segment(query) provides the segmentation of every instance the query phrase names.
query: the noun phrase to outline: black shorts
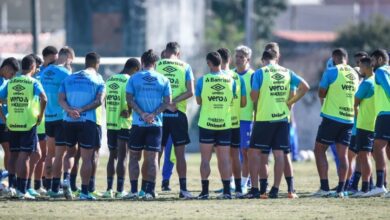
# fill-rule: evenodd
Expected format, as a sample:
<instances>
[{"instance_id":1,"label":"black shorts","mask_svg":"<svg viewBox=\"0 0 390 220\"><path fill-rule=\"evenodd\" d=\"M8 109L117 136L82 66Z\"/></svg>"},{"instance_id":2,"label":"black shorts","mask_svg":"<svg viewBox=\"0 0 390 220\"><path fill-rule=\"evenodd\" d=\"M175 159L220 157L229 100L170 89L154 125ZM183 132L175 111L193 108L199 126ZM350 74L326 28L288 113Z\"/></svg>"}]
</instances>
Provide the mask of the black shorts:
<instances>
[{"instance_id":1,"label":"black shorts","mask_svg":"<svg viewBox=\"0 0 390 220\"><path fill-rule=\"evenodd\" d=\"M199 127L199 142L205 144L213 144L217 146L225 146L229 147L231 144L231 129L219 130L212 130Z\"/></svg>"},{"instance_id":2,"label":"black shorts","mask_svg":"<svg viewBox=\"0 0 390 220\"><path fill-rule=\"evenodd\" d=\"M182 146L190 143L190 140L188 132L188 122L186 114L180 111L172 112L168 110L164 112L163 117L163 126L162 145L165 146L168 140L168 137L171 136L172 140L174 146Z\"/></svg>"},{"instance_id":3,"label":"black shorts","mask_svg":"<svg viewBox=\"0 0 390 220\"><path fill-rule=\"evenodd\" d=\"M32 127L29 131L9 131L9 135L10 139L9 143L10 145L10 151L13 152L35 152L37 149L37 142L38 140L36 126Z\"/></svg>"},{"instance_id":4,"label":"black shorts","mask_svg":"<svg viewBox=\"0 0 390 220\"><path fill-rule=\"evenodd\" d=\"M342 144L346 146L350 146L350 140L351 140L353 124L349 124L338 122L334 120L323 117L323 119L318 129L317 138L316 136L316 141L322 144L329 145L331 145L335 143L338 144Z\"/></svg>"},{"instance_id":5,"label":"black shorts","mask_svg":"<svg viewBox=\"0 0 390 220\"><path fill-rule=\"evenodd\" d=\"M266 121L262 122L255 122L252 133L251 137L250 148L259 149L264 153L268 153L272 150L280 150L285 151L289 146L289 125L287 121L281 121L273 122Z\"/></svg>"},{"instance_id":6,"label":"black shorts","mask_svg":"<svg viewBox=\"0 0 390 220\"><path fill-rule=\"evenodd\" d=\"M64 122L61 120L58 120L54 121L47 121L45 122L45 126L46 134L48 137L55 138L55 142L56 146L64 146L66 145L65 134L66 131L64 131Z\"/></svg>"},{"instance_id":7,"label":"black shorts","mask_svg":"<svg viewBox=\"0 0 390 220\"><path fill-rule=\"evenodd\" d=\"M380 115L376 117L375 132L375 139L378 139L390 141L390 115Z\"/></svg>"},{"instance_id":8,"label":"black shorts","mask_svg":"<svg viewBox=\"0 0 390 220\"><path fill-rule=\"evenodd\" d=\"M0 124L0 143L9 142L9 132L5 124Z\"/></svg>"},{"instance_id":9,"label":"black shorts","mask_svg":"<svg viewBox=\"0 0 390 220\"><path fill-rule=\"evenodd\" d=\"M356 144L358 152L363 151L368 152L372 152L373 148L374 134L374 132L361 129L357 129L356 134Z\"/></svg>"},{"instance_id":10,"label":"black shorts","mask_svg":"<svg viewBox=\"0 0 390 220\"><path fill-rule=\"evenodd\" d=\"M349 150L355 153L356 154L358 154L359 151L356 143L356 135L352 135L350 141Z\"/></svg>"},{"instance_id":11,"label":"black shorts","mask_svg":"<svg viewBox=\"0 0 390 220\"><path fill-rule=\"evenodd\" d=\"M157 126L149 127L143 127L135 125L134 124L130 130L129 140L128 145L130 150L136 151L140 151L144 150L147 151L160 152L161 150L162 128L163 127L155 127Z\"/></svg>"},{"instance_id":12,"label":"black shorts","mask_svg":"<svg viewBox=\"0 0 390 220\"><path fill-rule=\"evenodd\" d=\"M236 148L240 148L241 139L240 132L240 128L232 128L231 131L231 147Z\"/></svg>"},{"instance_id":13,"label":"black shorts","mask_svg":"<svg viewBox=\"0 0 390 220\"><path fill-rule=\"evenodd\" d=\"M76 145L78 143L80 147L88 149L96 147L95 145L98 134L97 133L97 124L91 121L86 121L84 122L64 122L64 126L65 134L66 144L68 147L72 147Z\"/></svg>"},{"instance_id":14,"label":"black shorts","mask_svg":"<svg viewBox=\"0 0 390 220\"><path fill-rule=\"evenodd\" d=\"M48 138L47 137L45 133L41 134L37 134L38 138L38 141L44 141Z\"/></svg>"},{"instance_id":15,"label":"black shorts","mask_svg":"<svg viewBox=\"0 0 390 220\"><path fill-rule=\"evenodd\" d=\"M102 129L100 125L96 124L96 135L94 145L94 147L100 148L102 145Z\"/></svg>"},{"instance_id":16,"label":"black shorts","mask_svg":"<svg viewBox=\"0 0 390 220\"><path fill-rule=\"evenodd\" d=\"M129 139L129 129L124 129L116 130L108 129L107 132L107 141L109 150L112 150L117 148L117 141L118 139L126 141L130 140Z\"/></svg>"}]
</instances>

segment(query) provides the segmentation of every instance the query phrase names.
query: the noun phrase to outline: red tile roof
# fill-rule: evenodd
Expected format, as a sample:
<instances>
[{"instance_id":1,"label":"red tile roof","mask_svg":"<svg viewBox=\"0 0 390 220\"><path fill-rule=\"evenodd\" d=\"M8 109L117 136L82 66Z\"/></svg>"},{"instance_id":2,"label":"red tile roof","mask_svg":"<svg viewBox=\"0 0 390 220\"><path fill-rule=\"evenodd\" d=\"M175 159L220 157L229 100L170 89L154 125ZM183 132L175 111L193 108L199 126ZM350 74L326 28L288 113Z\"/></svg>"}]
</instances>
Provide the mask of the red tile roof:
<instances>
[{"instance_id":1,"label":"red tile roof","mask_svg":"<svg viewBox=\"0 0 390 220\"><path fill-rule=\"evenodd\" d=\"M277 37L287 40L300 43L304 43L325 42L332 42L336 39L337 35L336 33L332 32L309 31L296 31L284 30L274 31L274 35Z\"/></svg>"}]
</instances>

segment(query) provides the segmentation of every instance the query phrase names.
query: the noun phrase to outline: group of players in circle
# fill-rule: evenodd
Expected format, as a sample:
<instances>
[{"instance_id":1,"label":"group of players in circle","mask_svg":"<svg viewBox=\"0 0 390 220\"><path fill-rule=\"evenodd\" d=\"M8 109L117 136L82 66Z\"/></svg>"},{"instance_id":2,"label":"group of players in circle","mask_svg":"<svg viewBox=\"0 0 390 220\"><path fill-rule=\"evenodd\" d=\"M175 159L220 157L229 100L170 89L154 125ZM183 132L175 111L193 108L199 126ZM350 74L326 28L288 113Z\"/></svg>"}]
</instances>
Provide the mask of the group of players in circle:
<instances>
[{"instance_id":1,"label":"group of players in circle","mask_svg":"<svg viewBox=\"0 0 390 220\"><path fill-rule=\"evenodd\" d=\"M21 62L21 74L17 74L20 65L15 58L5 58L0 69L0 97L2 105L0 132L0 142L5 152L4 164L6 171L2 171L0 177L8 176L8 188L2 191L2 195L24 199L33 199L40 197L93 200L99 197L125 199L143 198L149 200L156 198L155 185L163 149L172 142L180 188L179 199L209 199L210 157L215 150L223 188L217 199L246 198L278 198L281 180L284 174L287 184L288 198L298 198L294 188L294 178L289 145L290 111L294 104L304 96L309 89L307 82L291 70L278 65L281 54L277 43L271 42L266 45L262 54L262 67L255 71L250 66L252 51L248 46L237 46L234 54L235 68L230 70L231 54L226 47L207 54L206 59L210 72L199 78L195 88L193 72L190 65L180 60L180 45L176 42L169 42L161 55L161 59L151 49L141 55L141 63L135 58L128 59L120 73L112 75L105 82L99 72L100 56L93 51L85 56L85 69L72 74L71 63L75 56L72 48L64 47L59 50L49 45L42 52L43 60L32 54L24 57ZM388 195L385 185L386 165L386 149L390 136L390 75L389 58L386 50L377 49L370 55L361 52L356 55L357 67L353 68L348 65L348 54L342 47L334 50L320 83L319 95L322 106L321 115L323 119L319 127L314 150L321 187L313 196L324 197L344 197L348 196L365 197ZM201 193L194 197L187 188L185 147L190 141L186 112L187 102L194 94L200 107L199 126ZM101 195L94 187L102 135L102 104L106 110L107 143L109 150L109 159L107 165L107 190ZM333 190L329 189L326 149L333 144L340 162L338 168L339 185ZM271 151L274 157L274 183L268 191L268 160ZM373 185L370 161L372 154L375 161L377 183ZM129 193L124 190L127 158L130 184ZM169 190L169 181L163 181L161 190ZM77 186L77 177L80 166L81 188ZM361 176L363 182L361 191L356 189ZM356 157L356 165L352 173L352 163ZM115 175L117 185L114 193L113 186ZM142 179L140 190L138 186L140 174Z\"/></svg>"}]
</instances>

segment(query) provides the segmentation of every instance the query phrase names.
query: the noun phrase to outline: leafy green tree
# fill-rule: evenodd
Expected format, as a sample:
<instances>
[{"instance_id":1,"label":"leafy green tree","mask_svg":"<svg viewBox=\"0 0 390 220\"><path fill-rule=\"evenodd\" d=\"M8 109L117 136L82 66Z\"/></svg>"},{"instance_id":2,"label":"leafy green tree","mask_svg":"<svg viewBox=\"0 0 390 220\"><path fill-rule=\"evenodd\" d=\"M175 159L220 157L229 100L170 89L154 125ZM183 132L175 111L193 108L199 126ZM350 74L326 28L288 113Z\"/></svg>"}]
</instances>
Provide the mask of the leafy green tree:
<instances>
[{"instance_id":1,"label":"leafy green tree","mask_svg":"<svg viewBox=\"0 0 390 220\"><path fill-rule=\"evenodd\" d=\"M381 16L377 16L367 22L361 22L357 24L351 25L340 31L338 36L334 43L334 46L339 47L344 47L352 54L358 51L363 50L369 52L371 52L377 48L390 49L390 42L389 38L390 34L390 21L385 19Z\"/></svg>"}]
</instances>

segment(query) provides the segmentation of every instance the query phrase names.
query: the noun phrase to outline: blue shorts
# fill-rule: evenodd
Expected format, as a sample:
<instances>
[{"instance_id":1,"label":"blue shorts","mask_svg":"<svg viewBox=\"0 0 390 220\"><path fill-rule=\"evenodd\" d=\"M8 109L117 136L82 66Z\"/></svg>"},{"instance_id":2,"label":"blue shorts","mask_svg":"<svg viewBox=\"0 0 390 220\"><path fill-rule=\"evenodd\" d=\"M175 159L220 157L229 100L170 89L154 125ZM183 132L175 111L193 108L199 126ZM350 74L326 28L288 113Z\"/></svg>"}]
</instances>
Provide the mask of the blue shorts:
<instances>
[{"instance_id":1,"label":"blue shorts","mask_svg":"<svg viewBox=\"0 0 390 220\"><path fill-rule=\"evenodd\" d=\"M374 132L361 129L357 129L356 132L356 144L358 152L363 151L368 152L372 152L373 148Z\"/></svg>"},{"instance_id":2,"label":"blue shorts","mask_svg":"<svg viewBox=\"0 0 390 220\"><path fill-rule=\"evenodd\" d=\"M47 138L46 134L44 133L40 134L37 134L38 138L38 141L45 141Z\"/></svg>"},{"instance_id":3,"label":"blue shorts","mask_svg":"<svg viewBox=\"0 0 390 220\"><path fill-rule=\"evenodd\" d=\"M9 135L10 139L9 143L10 145L10 151L13 152L29 152L31 153L36 151L37 149L37 142L38 140L36 126L34 126L28 131L9 131Z\"/></svg>"},{"instance_id":4,"label":"blue shorts","mask_svg":"<svg viewBox=\"0 0 390 220\"><path fill-rule=\"evenodd\" d=\"M109 150L113 150L117 148L117 143L118 139L126 141L130 140L129 139L129 129L124 129L116 130L108 129L107 132L107 141Z\"/></svg>"},{"instance_id":5,"label":"blue shorts","mask_svg":"<svg viewBox=\"0 0 390 220\"><path fill-rule=\"evenodd\" d=\"M0 124L0 143L9 142L9 130L7 129L5 124Z\"/></svg>"},{"instance_id":6,"label":"blue shorts","mask_svg":"<svg viewBox=\"0 0 390 220\"><path fill-rule=\"evenodd\" d=\"M375 134L375 139L378 139L390 141L390 115L380 115L376 117Z\"/></svg>"},{"instance_id":7,"label":"blue shorts","mask_svg":"<svg viewBox=\"0 0 390 220\"><path fill-rule=\"evenodd\" d=\"M131 129L130 130L129 141L128 146L130 150L136 151L140 151L144 150L147 151L160 152L161 150L162 131L162 127L158 127L154 126L150 127L144 127L133 125Z\"/></svg>"},{"instance_id":8,"label":"blue shorts","mask_svg":"<svg viewBox=\"0 0 390 220\"><path fill-rule=\"evenodd\" d=\"M289 125L287 121L283 121L273 122L263 121L265 122L255 122L253 129L252 135L251 137L250 148L259 149L264 153L268 153L272 150L281 150L286 151L289 146Z\"/></svg>"},{"instance_id":9,"label":"blue shorts","mask_svg":"<svg viewBox=\"0 0 390 220\"><path fill-rule=\"evenodd\" d=\"M342 144L346 146L350 146L350 140L351 140L353 124L349 124L338 122L334 120L323 117L322 121L318 129L317 138L316 136L316 141L322 144L329 145L331 145L335 143L338 144Z\"/></svg>"},{"instance_id":10,"label":"blue shorts","mask_svg":"<svg viewBox=\"0 0 390 220\"><path fill-rule=\"evenodd\" d=\"M56 146L65 146L66 144L65 137L64 124L63 120L58 120L54 121L46 121L45 124L45 128L46 134L48 137L55 138L55 142Z\"/></svg>"},{"instance_id":11,"label":"blue shorts","mask_svg":"<svg viewBox=\"0 0 390 220\"><path fill-rule=\"evenodd\" d=\"M250 145L251 135L252 134L253 122L251 121L240 121L240 147L243 149L248 149Z\"/></svg>"},{"instance_id":12,"label":"blue shorts","mask_svg":"<svg viewBox=\"0 0 390 220\"><path fill-rule=\"evenodd\" d=\"M180 111L172 112L168 110L164 112L163 117L163 128L162 145L165 147L169 136L171 136L172 140L174 146L181 146L186 145L190 143L190 139L188 131L188 122L186 114Z\"/></svg>"},{"instance_id":13,"label":"blue shorts","mask_svg":"<svg viewBox=\"0 0 390 220\"><path fill-rule=\"evenodd\" d=\"M74 147L77 143L79 146L83 148L90 149L95 148L96 140L98 135L97 132L97 126L95 122L90 121L87 121L83 122L64 122L65 138L66 142L66 146L70 147Z\"/></svg>"},{"instance_id":14,"label":"blue shorts","mask_svg":"<svg viewBox=\"0 0 390 220\"><path fill-rule=\"evenodd\" d=\"M219 130L212 130L199 127L199 142L205 144L213 144L217 146L225 146L230 147L231 143L231 129Z\"/></svg>"},{"instance_id":15,"label":"blue shorts","mask_svg":"<svg viewBox=\"0 0 390 220\"><path fill-rule=\"evenodd\" d=\"M356 154L358 154L359 151L357 146L356 141L357 136L356 135L352 135L351 138L349 148L349 150L355 153Z\"/></svg>"},{"instance_id":16,"label":"blue shorts","mask_svg":"<svg viewBox=\"0 0 390 220\"><path fill-rule=\"evenodd\" d=\"M240 128L232 128L231 131L231 147L236 148L240 148L241 141L239 140L241 140L240 133Z\"/></svg>"},{"instance_id":17,"label":"blue shorts","mask_svg":"<svg viewBox=\"0 0 390 220\"><path fill-rule=\"evenodd\" d=\"M96 136L94 144L95 147L100 148L102 145L102 129L100 125L96 124Z\"/></svg>"}]
</instances>

